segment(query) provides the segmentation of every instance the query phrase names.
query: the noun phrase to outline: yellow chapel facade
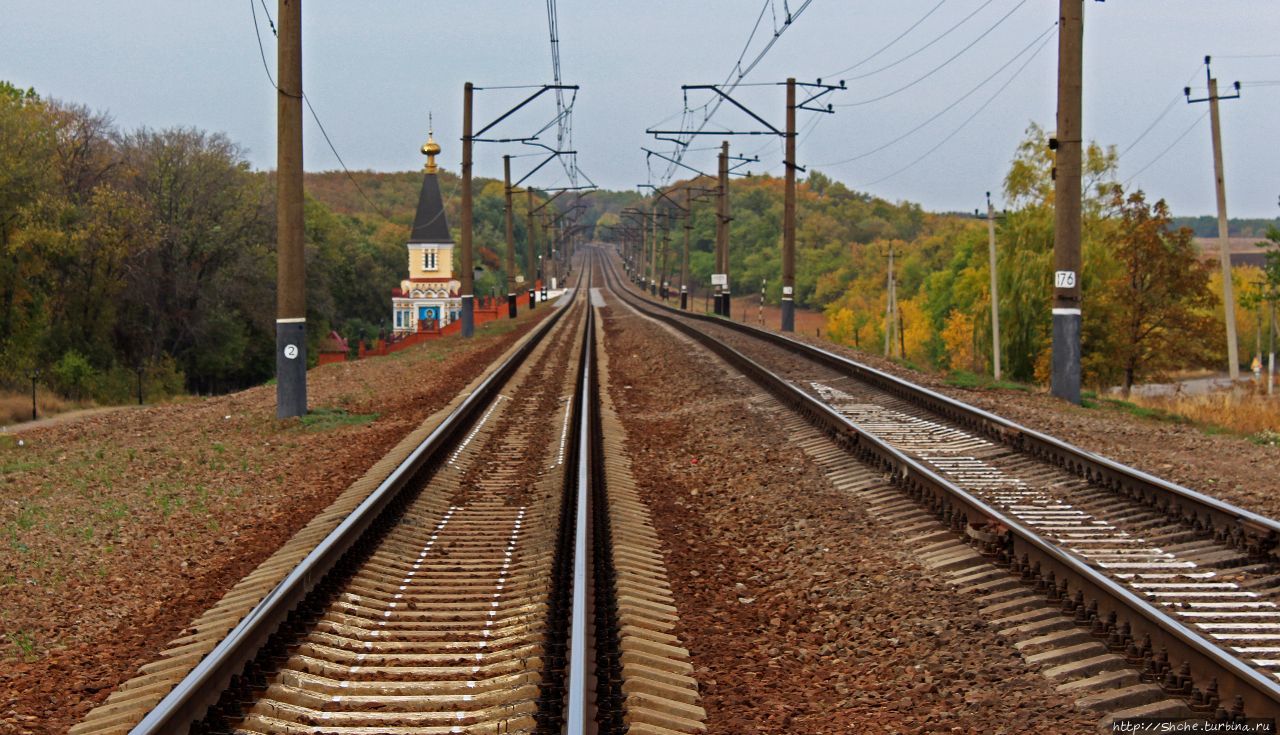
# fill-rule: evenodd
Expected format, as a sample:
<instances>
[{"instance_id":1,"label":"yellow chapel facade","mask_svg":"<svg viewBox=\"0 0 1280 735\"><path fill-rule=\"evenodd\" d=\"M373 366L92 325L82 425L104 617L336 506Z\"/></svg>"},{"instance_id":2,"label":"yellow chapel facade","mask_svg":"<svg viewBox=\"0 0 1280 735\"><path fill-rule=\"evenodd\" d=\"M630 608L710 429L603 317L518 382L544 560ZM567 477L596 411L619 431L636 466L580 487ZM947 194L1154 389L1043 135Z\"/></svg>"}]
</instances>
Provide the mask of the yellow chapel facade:
<instances>
[{"instance_id":1,"label":"yellow chapel facade","mask_svg":"<svg viewBox=\"0 0 1280 735\"><path fill-rule=\"evenodd\" d=\"M458 292L461 282L454 277L453 266L454 245L445 216L443 200L438 179L435 158L441 148L430 136L421 150L427 157L423 183L412 229L407 245L408 275L392 293L393 329L395 334L405 334L442 328L460 317L461 301Z\"/></svg>"}]
</instances>

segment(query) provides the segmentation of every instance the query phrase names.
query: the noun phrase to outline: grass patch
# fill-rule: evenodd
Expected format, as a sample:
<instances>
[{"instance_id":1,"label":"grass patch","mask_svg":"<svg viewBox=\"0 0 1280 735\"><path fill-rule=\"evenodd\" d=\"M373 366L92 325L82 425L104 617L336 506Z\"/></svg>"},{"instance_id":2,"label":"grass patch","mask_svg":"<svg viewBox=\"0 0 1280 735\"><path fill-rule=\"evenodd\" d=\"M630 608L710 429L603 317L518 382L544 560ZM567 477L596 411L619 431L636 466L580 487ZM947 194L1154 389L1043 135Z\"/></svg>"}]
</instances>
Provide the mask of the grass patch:
<instances>
[{"instance_id":1,"label":"grass patch","mask_svg":"<svg viewBox=\"0 0 1280 735\"><path fill-rule=\"evenodd\" d=\"M37 658L37 642L33 635L23 630L19 630L8 634L11 643L25 661L31 662Z\"/></svg>"},{"instance_id":2,"label":"grass patch","mask_svg":"<svg viewBox=\"0 0 1280 735\"><path fill-rule=\"evenodd\" d=\"M1197 423L1186 416L1157 407L1142 405L1129 400L1110 398L1103 398L1087 401L1082 398L1082 405L1088 408L1101 408L1119 411L1141 418L1157 421L1183 425L1192 425Z\"/></svg>"},{"instance_id":3,"label":"grass patch","mask_svg":"<svg viewBox=\"0 0 1280 735\"><path fill-rule=\"evenodd\" d=\"M23 472L40 467L44 463L38 460L19 460L0 462L0 475Z\"/></svg>"},{"instance_id":4,"label":"grass patch","mask_svg":"<svg viewBox=\"0 0 1280 735\"><path fill-rule=\"evenodd\" d=\"M1081 405L1086 408L1120 411L1142 419L1192 427L1207 435L1222 435L1240 437L1260 446L1280 446L1280 402L1246 392L1237 394L1225 393L1190 396L1153 397L1132 396L1129 400L1104 397L1082 398Z\"/></svg>"},{"instance_id":5,"label":"grass patch","mask_svg":"<svg viewBox=\"0 0 1280 735\"><path fill-rule=\"evenodd\" d=\"M1193 395L1153 396L1134 396L1124 403L1137 415L1147 416L1161 420L1194 425L1207 433L1224 433L1244 437L1263 445L1270 445L1280 431L1280 398L1268 396L1256 390L1239 390Z\"/></svg>"},{"instance_id":6,"label":"grass patch","mask_svg":"<svg viewBox=\"0 0 1280 735\"><path fill-rule=\"evenodd\" d=\"M1253 443L1262 446L1280 446L1280 432L1269 430L1265 430L1248 435L1247 439Z\"/></svg>"},{"instance_id":7,"label":"grass patch","mask_svg":"<svg viewBox=\"0 0 1280 735\"><path fill-rule=\"evenodd\" d=\"M31 395L29 391L0 391L0 425L11 425L31 420ZM68 411L84 407L84 405L66 400L48 390L45 386L40 386L37 391L38 418L45 418Z\"/></svg>"},{"instance_id":8,"label":"grass patch","mask_svg":"<svg viewBox=\"0 0 1280 735\"><path fill-rule=\"evenodd\" d=\"M973 390L989 390L994 389L1015 390L1025 392L1032 392L1035 386L1002 379L996 381L990 376L977 374L969 371L957 370L946 374L944 378L945 383L954 387Z\"/></svg>"},{"instance_id":9,"label":"grass patch","mask_svg":"<svg viewBox=\"0 0 1280 735\"><path fill-rule=\"evenodd\" d=\"M325 431L346 426L369 424L379 418L380 414L375 413L367 414L353 414L341 408L318 408L299 418L300 424L306 431Z\"/></svg>"},{"instance_id":10,"label":"grass patch","mask_svg":"<svg viewBox=\"0 0 1280 735\"><path fill-rule=\"evenodd\" d=\"M976 389L982 386L979 376L972 372L966 371L954 371L947 374L944 379L945 383L954 387L969 389Z\"/></svg>"}]
</instances>

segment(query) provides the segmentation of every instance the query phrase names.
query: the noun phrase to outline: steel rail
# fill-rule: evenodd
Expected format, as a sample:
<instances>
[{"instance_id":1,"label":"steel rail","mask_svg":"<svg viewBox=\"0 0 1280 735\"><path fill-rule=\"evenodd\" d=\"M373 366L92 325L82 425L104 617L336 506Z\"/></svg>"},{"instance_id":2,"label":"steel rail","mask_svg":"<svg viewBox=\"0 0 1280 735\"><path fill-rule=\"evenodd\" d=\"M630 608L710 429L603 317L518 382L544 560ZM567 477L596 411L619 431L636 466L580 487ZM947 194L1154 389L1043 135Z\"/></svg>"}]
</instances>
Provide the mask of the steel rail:
<instances>
[{"instance_id":1,"label":"steel rail","mask_svg":"<svg viewBox=\"0 0 1280 735\"><path fill-rule=\"evenodd\" d=\"M572 575L572 594L569 642L565 735L586 735L594 719L589 707L588 689L592 686L588 676L593 650L589 643L589 576L591 572L592 541L590 525L592 493L594 489L596 424L595 415L598 403L594 389L594 308L590 302L590 275L587 286L587 312L578 393L576 485L575 491L574 556Z\"/></svg>"},{"instance_id":2,"label":"steel rail","mask_svg":"<svg viewBox=\"0 0 1280 735\"><path fill-rule=\"evenodd\" d=\"M483 411L511 375L568 311L567 307L558 310L486 379L401 463L261 601L130 731L132 735L166 735L185 733L215 704L232 681L257 654L293 611L359 541L415 476L440 455Z\"/></svg>"},{"instance_id":3,"label":"steel rail","mask_svg":"<svg viewBox=\"0 0 1280 735\"><path fill-rule=\"evenodd\" d=\"M960 530L968 530L975 519L985 521L986 528L1002 528L1002 551L1015 557L1023 553L1036 562L1039 580L1049 579L1048 593L1070 599L1071 589L1096 602L1099 620L1113 614L1130 625L1133 639L1145 634L1168 649L1170 655L1190 664L1202 692L1214 682L1223 703L1239 697L1246 711L1255 716L1280 714L1280 684L1238 659L1101 572L1052 543L1013 518L992 507L874 435L783 378L719 340L676 317L690 315L639 298L614 287L619 281L610 261L605 271L610 290L644 314L673 326L706 347L806 417L863 459L889 472L893 481L933 508Z\"/></svg>"},{"instance_id":4,"label":"steel rail","mask_svg":"<svg viewBox=\"0 0 1280 735\"><path fill-rule=\"evenodd\" d=\"M723 318L682 311L654 302L654 306L687 318L715 324L769 342L902 398L973 430L1066 468L1093 482L1104 484L1111 489L1123 489L1133 498L1159 508L1180 520L1208 532L1215 532L1258 557L1269 556L1274 561L1280 561L1274 554L1280 546L1280 521L1273 519L1146 473L939 393L821 348L769 331Z\"/></svg>"}]
</instances>

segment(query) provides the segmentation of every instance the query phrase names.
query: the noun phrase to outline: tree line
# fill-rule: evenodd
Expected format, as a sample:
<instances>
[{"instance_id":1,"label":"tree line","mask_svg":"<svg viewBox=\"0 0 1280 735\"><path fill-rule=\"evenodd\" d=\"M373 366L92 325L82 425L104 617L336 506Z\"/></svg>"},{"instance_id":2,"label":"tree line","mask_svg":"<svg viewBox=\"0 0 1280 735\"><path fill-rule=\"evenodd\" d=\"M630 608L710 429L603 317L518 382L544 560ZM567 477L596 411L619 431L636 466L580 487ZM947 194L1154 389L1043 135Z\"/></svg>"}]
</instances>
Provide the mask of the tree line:
<instances>
[{"instance_id":1,"label":"tree line","mask_svg":"<svg viewBox=\"0 0 1280 735\"><path fill-rule=\"evenodd\" d=\"M243 149L224 135L190 128L120 130L107 115L0 82L0 387L17 390L38 370L39 381L70 397L118 403L130 399L141 382L150 397L186 392L222 392L261 383L273 376L276 259L274 176L251 170ZM422 181L422 173L329 172L306 174L305 230L310 357L332 329L350 340L373 339L390 331L390 293L408 273L405 245ZM500 262L505 240L502 182L477 178L475 208L476 261L483 269L476 293L506 288ZM458 177L440 172L448 218L457 231ZM524 243L524 217L517 218L518 241Z\"/></svg>"},{"instance_id":2,"label":"tree line","mask_svg":"<svg viewBox=\"0 0 1280 735\"><path fill-rule=\"evenodd\" d=\"M221 392L260 383L274 374L275 251L274 176L250 168L242 148L223 135L190 128L120 130L107 115L0 82L0 388L20 388L31 374L72 398L127 401L141 380L150 396L182 392ZM967 216L926 212L916 203L883 201L812 170L798 187L796 303L826 312L830 338L865 350L882 351L886 341L888 257L893 250L897 302L892 354L921 367L986 372L991 362L986 223ZM1091 385L1129 384L1190 367L1219 366L1225 361L1220 274L1196 252L1191 234L1163 203L1116 185L1114 150L1093 144L1087 149L1082 274L1086 315L1083 339L1085 379ZM352 341L373 339L390 330L390 292L407 273L405 244L422 180L422 173L327 172L306 174L305 227L310 356L331 329ZM1053 224L1052 160L1044 130L1034 125L1015 152L1003 184L1007 210L997 224L1002 361L1008 378L1044 382L1048 371ZM779 300L783 180L767 175L732 179L731 274L736 295L764 291L769 302ZM500 181L478 177L473 184L478 296L505 291L504 191ZM1241 355L1253 354L1280 280L1280 255L1264 269L1235 268ZM715 225L714 204L695 203L691 221L691 285L706 285L712 272ZM584 198L581 224L618 224L620 210L646 204L637 193L598 191ZM459 227L459 177L444 170L439 173L450 227ZM527 275L525 198L516 198L516 267ZM683 222L670 232L669 272L678 274ZM568 204L566 195L546 208L551 213ZM1250 233L1267 222L1247 222Z\"/></svg>"},{"instance_id":3,"label":"tree line","mask_svg":"<svg viewBox=\"0 0 1280 735\"><path fill-rule=\"evenodd\" d=\"M929 213L910 202L893 203L849 188L814 170L799 184L795 296L798 306L825 311L830 339L865 350L888 353L920 368L989 373L992 360L988 243L986 217ZM1195 232L1174 218L1164 200L1149 201L1144 191L1125 191L1117 181L1115 150L1095 143L1086 150L1082 281L1084 300L1083 369L1087 385L1126 387L1183 369L1224 366L1227 352L1223 327L1221 276L1214 259L1202 258L1194 242ZM1033 124L1015 152L1003 184L1007 208L995 225L1003 374L1014 381L1047 383L1050 364L1053 233L1053 159L1045 129ZM768 302L779 301L783 180L766 176L731 180L730 270L734 294L754 294L763 288ZM1268 324L1259 300L1277 274L1239 265L1233 271L1241 355L1251 355ZM708 284L714 260L714 204L694 205L691 282ZM888 341L888 269L891 250L898 303ZM672 232L673 253L678 253L683 232ZM1244 223L1248 233L1269 223L1261 220ZM676 183L703 186L711 183L704 179ZM672 256L668 270L679 272L678 258Z\"/></svg>"}]
</instances>

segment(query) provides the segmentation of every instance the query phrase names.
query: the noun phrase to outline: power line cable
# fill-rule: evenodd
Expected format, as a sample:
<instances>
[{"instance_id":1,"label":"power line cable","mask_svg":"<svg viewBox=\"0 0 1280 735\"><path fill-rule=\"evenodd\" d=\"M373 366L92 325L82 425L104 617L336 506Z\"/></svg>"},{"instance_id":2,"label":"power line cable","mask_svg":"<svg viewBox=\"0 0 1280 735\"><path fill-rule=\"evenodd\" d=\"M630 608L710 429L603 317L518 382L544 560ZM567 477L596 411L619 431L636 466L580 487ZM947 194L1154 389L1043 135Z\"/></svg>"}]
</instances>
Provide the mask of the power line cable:
<instances>
[{"instance_id":1,"label":"power line cable","mask_svg":"<svg viewBox=\"0 0 1280 735\"><path fill-rule=\"evenodd\" d=\"M955 54L923 75L908 83L896 89L881 95L864 100L835 105L839 107L851 107L867 105L896 95L912 87L930 77L953 62L1001 25L1019 9L1026 4L1027 0L1022 0L989 28Z\"/></svg>"},{"instance_id":2,"label":"power line cable","mask_svg":"<svg viewBox=\"0 0 1280 735\"><path fill-rule=\"evenodd\" d=\"M896 137L876 147L842 160L814 165L825 166L840 165L865 158L884 150L905 139L926 126L954 108L978 91L1030 50L1057 26L1055 22L979 83L936 113L919 124Z\"/></svg>"},{"instance_id":3,"label":"power line cable","mask_svg":"<svg viewBox=\"0 0 1280 735\"><path fill-rule=\"evenodd\" d=\"M926 20L944 4L948 1L946 0L940 0L937 4L900 34L875 52L852 65L840 70L824 76L830 78L837 78L841 75L858 68L869 61L875 58L886 50L890 48L916 28Z\"/></svg>"},{"instance_id":4,"label":"power line cable","mask_svg":"<svg viewBox=\"0 0 1280 735\"><path fill-rule=\"evenodd\" d=\"M1182 93L1176 93L1166 107L1157 116L1143 131L1140 135L1124 148L1121 152L1117 154L1117 159L1122 158L1152 131L1155 127L1177 104L1183 97ZM1196 68L1184 83L1184 86L1197 76L1199 72L1199 64Z\"/></svg>"},{"instance_id":5,"label":"power line cable","mask_svg":"<svg viewBox=\"0 0 1280 735\"><path fill-rule=\"evenodd\" d=\"M1209 112L1207 111L1199 117L1164 149L1164 150L1122 183L1126 186L1138 176L1160 160L1197 127L1208 116Z\"/></svg>"},{"instance_id":6,"label":"power line cable","mask_svg":"<svg viewBox=\"0 0 1280 735\"><path fill-rule=\"evenodd\" d=\"M1003 91L1011 85L1049 43L1053 38L1046 38L1040 45L991 96L955 129L923 154L904 166L882 177L866 184L859 185L859 188L866 188L880 183L896 176L913 167L940 148L952 138L960 132L992 103Z\"/></svg>"},{"instance_id":7,"label":"power line cable","mask_svg":"<svg viewBox=\"0 0 1280 735\"><path fill-rule=\"evenodd\" d=\"M347 177L355 187L361 196L376 212L387 220L391 220L391 216L368 196L346 165L331 139L308 97L304 94L300 95L294 95L279 88L271 72L265 54L265 50L261 36L254 1L250 0L251 13L253 20L255 35L258 41L260 53L267 76L273 88L282 94L296 98L301 98L305 104L321 133L323 138ZM279 37L273 20L268 12L264 2L263 9L274 36Z\"/></svg>"},{"instance_id":8,"label":"power line cable","mask_svg":"<svg viewBox=\"0 0 1280 735\"><path fill-rule=\"evenodd\" d=\"M868 78L893 68L923 52L952 33L991 4L995 0L988 0L941 34L936 37L914 51L899 59L877 69L852 77L845 78L849 80L854 81Z\"/></svg>"}]
</instances>

